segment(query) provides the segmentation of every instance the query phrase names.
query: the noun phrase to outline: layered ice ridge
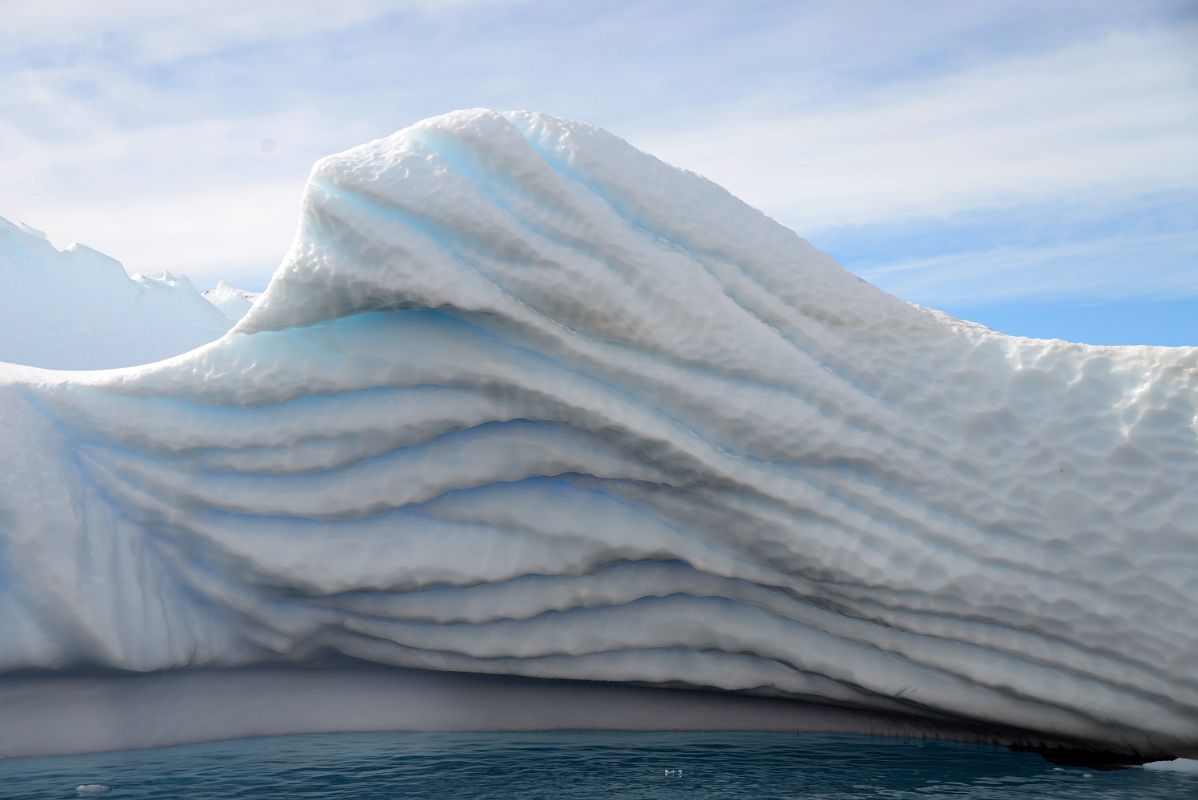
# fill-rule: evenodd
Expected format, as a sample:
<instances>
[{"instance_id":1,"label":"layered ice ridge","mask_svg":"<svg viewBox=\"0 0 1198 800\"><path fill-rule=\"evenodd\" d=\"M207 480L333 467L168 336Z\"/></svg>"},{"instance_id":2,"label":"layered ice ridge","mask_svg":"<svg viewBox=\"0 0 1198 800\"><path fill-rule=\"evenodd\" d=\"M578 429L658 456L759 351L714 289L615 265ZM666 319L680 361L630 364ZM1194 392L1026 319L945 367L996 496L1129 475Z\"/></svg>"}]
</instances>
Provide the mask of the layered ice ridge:
<instances>
[{"instance_id":1,"label":"layered ice ridge","mask_svg":"<svg viewBox=\"0 0 1198 800\"><path fill-rule=\"evenodd\" d=\"M383 664L465 672L690 686L782 696L930 721L1015 730L1129 752L1195 754L1198 740L1198 348L1104 347L1008 337L887 296L712 183L654 159L604 131L538 114L478 111L441 116L317 163L304 196L299 234L265 293L226 337L183 356L137 368L73 375L0 364L0 670L61 670L83 666L141 670L318 660L334 653Z\"/></svg>"}]
</instances>

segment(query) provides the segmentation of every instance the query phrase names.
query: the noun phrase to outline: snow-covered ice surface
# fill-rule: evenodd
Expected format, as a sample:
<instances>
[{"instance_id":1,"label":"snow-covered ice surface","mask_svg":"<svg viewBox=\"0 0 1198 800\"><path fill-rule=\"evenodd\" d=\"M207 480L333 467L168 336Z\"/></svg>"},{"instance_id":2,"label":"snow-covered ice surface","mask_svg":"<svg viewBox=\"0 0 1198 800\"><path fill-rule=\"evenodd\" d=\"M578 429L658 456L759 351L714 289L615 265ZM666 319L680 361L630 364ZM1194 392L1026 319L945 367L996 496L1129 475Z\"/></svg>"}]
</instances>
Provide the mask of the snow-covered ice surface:
<instances>
[{"instance_id":1,"label":"snow-covered ice surface","mask_svg":"<svg viewBox=\"0 0 1198 800\"><path fill-rule=\"evenodd\" d=\"M221 337L231 327L230 314L206 301L185 277L169 274L129 276L118 261L79 243L59 251L38 230L0 218L0 361L57 369L102 369L144 364L182 353Z\"/></svg>"},{"instance_id":2,"label":"snow-covered ice surface","mask_svg":"<svg viewBox=\"0 0 1198 800\"><path fill-rule=\"evenodd\" d=\"M235 322L243 317L262 294L240 289L231 286L222 280L212 289L204 292L203 296L231 320Z\"/></svg>"},{"instance_id":3,"label":"snow-covered ice surface","mask_svg":"<svg viewBox=\"0 0 1198 800\"><path fill-rule=\"evenodd\" d=\"M411 668L700 687L796 698L908 719L1163 757L1198 753L1198 348L1104 347L1012 338L897 300L849 274L794 234L705 180L662 163L601 130L531 113L468 111L439 117L317 163L304 196L300 233L262 298L225 338L169 361L111 372L59 373L0 364L0 671L53 671L85 667L147 671L317 660L331 654Z\"/></svg>"}]
</instances>

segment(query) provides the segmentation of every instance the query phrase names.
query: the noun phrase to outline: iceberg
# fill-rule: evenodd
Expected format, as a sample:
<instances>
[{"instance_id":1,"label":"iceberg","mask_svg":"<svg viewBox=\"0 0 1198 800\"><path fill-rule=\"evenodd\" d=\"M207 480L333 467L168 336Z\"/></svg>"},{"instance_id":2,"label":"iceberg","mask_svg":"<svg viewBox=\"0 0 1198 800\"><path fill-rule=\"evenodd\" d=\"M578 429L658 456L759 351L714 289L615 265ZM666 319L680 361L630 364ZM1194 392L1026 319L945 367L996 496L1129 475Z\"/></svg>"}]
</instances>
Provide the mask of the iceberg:
<instances>
[{"instance_id":1,"label":"iceberg","mask_svg":"<svg viewBox=\"0 0 1198 800\"><path fill-rule=\"evenodd\" d=\"M185 683L207 698L221 669L253 699L326 665L431 675L479 676L483 686L562 686L693 693L756 704L790 702L964 736L1163 758L1198 754L1198 348L1094 346L1010 337L886 295L710 181L657 160L601 129L535 113L468 110L434 118L316 163L304 194L298 233L266 291L226 336L185 354L145 366L82 373L0 364L0 666L0 735L17 753L15 722L89 679L142 687L160 705ZM596 718L557 696L552 725L579 727ZM240 717L203 737L264 732ZM163 722L157 744L189 736ZM58 704L56 725L68 729L73 704ZM272 732L301 727L289 708Z\"/></svg>"},{"instance_id":2,"label":"iceberg","mask_svg":"<svg viewBox=\"0 0 1198 800\"><path fill-rule=\"evenodd\" d=\"M208 303L184 276L167 273L129 276L120 262L84 245L74 244L59 252L40 230L0 218L0 361L57 369L101 369L144 364L183 353L223 336L233 326L227 311Z\"/></svg>"},{"instance_id":3,"label":"iceberg","mask_svg":"<svg viewBox=\"0 0 1198 800\"><path fill-rule=\"evenodd\" d=\"M238 321L245 315L260 296L260 293L235 288L222 280L214 288L203 293L203 297L214 305L227 317L234 322Z\"/></svg>"}]
</instances>

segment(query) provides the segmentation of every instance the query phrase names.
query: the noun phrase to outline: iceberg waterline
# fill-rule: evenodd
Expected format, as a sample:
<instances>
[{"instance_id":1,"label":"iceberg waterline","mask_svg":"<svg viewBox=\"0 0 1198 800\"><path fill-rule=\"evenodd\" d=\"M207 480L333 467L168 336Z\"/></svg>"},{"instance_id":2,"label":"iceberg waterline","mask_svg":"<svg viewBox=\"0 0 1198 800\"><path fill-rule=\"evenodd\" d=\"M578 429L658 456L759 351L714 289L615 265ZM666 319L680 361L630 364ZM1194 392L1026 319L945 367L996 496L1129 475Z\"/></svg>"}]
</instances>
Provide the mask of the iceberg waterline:
<instances>
[{"instance_id":1,"label":"iceberg waterline","mask_svg":"<svg viewBox=\"0 0 1198 800\"><path fill-rule=\"evenodd\" d=\"M0 366L0 670L55 672L85 667L143 671L317 662L331 654L405 668L698 687L792 698L934 726L973 726L1127 753L1194 755L1198 739L1198 348L1107 348L1007 337L898 300L853 277L795 235L702 178L669 166L598 129L538 114L465 111L436 118L317 163L305 192L299 233L264 295L226 337L190 353L143 367L84 374Z\"/></svg>"}]
</instances>

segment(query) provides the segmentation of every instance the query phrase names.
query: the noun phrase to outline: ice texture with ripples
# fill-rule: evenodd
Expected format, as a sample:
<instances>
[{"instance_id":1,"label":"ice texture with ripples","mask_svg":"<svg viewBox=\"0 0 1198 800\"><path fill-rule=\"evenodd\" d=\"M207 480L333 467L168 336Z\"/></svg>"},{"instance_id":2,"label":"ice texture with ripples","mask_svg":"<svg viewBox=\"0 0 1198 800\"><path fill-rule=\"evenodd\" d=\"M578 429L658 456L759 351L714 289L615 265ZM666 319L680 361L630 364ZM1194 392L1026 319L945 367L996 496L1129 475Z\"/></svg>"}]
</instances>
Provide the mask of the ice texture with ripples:
<instances>
[{"instance_id":1,"label":"ice texture with ripples","mask_svg":"<svg viewBox=\"0 0 1198 800\"><path fill-rule=\"evenodd\" d=\"M335 653L371 662L435 670L699 687L789 697L884 714L1056 736L1117 750L1194 755L1198 732L1198 348L1106 347L1013 338L899 300L854 277L793 233L699 176L666 165L602 130L527 112L465 111L435 118L317 163L304 195L299 233L266 292L228 335L193 352L144 367L85 374L0 366L0 670L66 670L82 666L147 671L313 660Z\"/></svg>"}]
</instances>

